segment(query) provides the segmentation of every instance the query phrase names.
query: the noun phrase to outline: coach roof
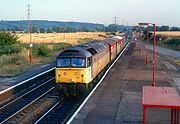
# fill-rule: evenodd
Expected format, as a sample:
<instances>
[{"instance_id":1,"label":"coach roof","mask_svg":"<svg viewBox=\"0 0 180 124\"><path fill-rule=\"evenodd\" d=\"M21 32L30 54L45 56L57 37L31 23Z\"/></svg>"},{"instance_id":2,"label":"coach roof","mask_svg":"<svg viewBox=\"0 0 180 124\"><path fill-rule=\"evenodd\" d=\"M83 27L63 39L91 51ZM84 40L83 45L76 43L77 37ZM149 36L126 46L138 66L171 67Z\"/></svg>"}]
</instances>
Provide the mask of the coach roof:
<instances>
[{"instance_id":1,"label":"coach roof","mask_svg":"<svg viewBox=\"0 0 180 124\"><path fill-rule=\"evenodd\" d=\"M116 41L112 39L107 39L103 41L110 45L112 45L116 43Z\"/></svg>"}]
</instances>

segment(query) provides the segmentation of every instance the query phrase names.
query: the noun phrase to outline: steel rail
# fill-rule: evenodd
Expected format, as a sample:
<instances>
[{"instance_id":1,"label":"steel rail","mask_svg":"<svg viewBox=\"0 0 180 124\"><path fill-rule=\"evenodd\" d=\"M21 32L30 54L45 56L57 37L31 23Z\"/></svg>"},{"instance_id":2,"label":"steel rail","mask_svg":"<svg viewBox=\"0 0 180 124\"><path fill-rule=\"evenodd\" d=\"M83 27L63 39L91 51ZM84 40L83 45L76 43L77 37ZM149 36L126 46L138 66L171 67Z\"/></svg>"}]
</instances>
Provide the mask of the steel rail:
<instances>
[{"instance_id":1,"label":"steel rail","mask_svg":"<svg viewBox=\"0 0 180 124\"><path fill-rule=\"evenodd\" d=\"M55 67L48 70L34 76L19 83L15 85L4 90L0 92L0 95L4 93L9 91L10 90L11 90L17 87L18 86L19 86L25 83L38 77L41 76L46 73L55 69L55 68Z\"/></svg>"},{"instance_id":2,"label":"steel rail","mask_svg":"<svg viewBox=\"0 0 180 124\"><path fill-rule=\"evenodd\" d=\"M48 91L44 93L40 96L25 106L15 113L4 120L5 121L0 122L0 124L6 123L7 121L14 117L19 113L34 103L38 100L40 99L54 89L56 88L54 87L52 87L52 88L48 90Z\"/></svg>"},{"instance_id":3,"label":"steel rail","mask_svg":"<svg viewBox=\"0 0 180 124\"><path fill-rule=\"evenodd\" d=\"M54 77L50 79L44 83L29 91L16 99L15 99L12 101L1 107L0 106L0 110L13 103L25 96L37 89L48 83L50 81L56 78Z\"/></svg>"},{"instance_id":4,"label":"steel rail","mask_svg":"<svg viewBox=\"0 0 180 124\"><path fill-rule=\"evenodd\" d=\"M63 101L63 98L59 101L53 106L42 116L40 116L42 117L38 119L34 124L37 124L45 117L56 107Z\"/></svg>"}]
</instances>

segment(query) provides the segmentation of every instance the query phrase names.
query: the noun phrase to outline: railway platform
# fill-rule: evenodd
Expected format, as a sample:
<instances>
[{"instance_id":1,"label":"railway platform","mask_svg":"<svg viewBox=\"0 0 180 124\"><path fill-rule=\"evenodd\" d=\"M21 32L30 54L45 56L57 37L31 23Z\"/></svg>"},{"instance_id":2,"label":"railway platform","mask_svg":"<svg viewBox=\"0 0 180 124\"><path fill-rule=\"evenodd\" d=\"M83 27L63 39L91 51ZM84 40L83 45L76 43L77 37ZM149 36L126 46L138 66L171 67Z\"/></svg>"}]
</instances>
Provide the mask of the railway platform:
<instances>
[{"instance_id":1,"label":"railway platform","mask_svg":"<svg viewBox=\"0 0 180 124\"><path fill-rule=\"evenodd\" d=\"M145 49L141 55L136 45L132 42L124 54L120 57L116 63L111 69L108 74L93 94L75 117L72 122L72 124L114 124L139 124L143 123L143 115L142 96L143 86L151 86L152 82L152 51L149 51L149 61L148 65L145 65ZM177 92L179 92L180 88L179 89L180 81L180 66L174 63L165 56L157 55L156 73L155 80L158 87L169 87L176 88ZM147 123L163 124L167 124L171 123L171 110L165 109L152 109L147 109Z\"/></svg>"}]
</instances>

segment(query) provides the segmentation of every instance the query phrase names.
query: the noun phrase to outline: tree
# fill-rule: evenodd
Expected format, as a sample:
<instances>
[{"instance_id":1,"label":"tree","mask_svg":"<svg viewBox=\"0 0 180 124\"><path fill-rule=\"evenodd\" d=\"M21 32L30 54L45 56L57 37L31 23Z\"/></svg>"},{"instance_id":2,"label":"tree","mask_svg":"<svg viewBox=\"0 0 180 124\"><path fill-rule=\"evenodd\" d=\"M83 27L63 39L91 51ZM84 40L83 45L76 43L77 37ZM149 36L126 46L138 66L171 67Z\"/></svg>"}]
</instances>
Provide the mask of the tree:
<instances>
[{"instance_id":1,"label":"tree","mask_svg":"<svg viewBox=\"0 0 180 124\"><path fill-rule=\"evenodd\" d=\"M47 31L43 28L40 28L40 33L45 33Z\"/></svg>"},{"instance_id":2,"label":"tree","mask_svg":"<svg viewBox=\"0 0 180 124\"><path fill-rule=\"evenodd\" d=\"M32 26L32 33L38 33L38 28L36 26Z\"/></svg>"},{"instance_id":3,"label":"tree","mask_svg":"<svg viewBox=\"0 0 180 124\"><path fill-rule=\"evenodd\" d=\"M159 30L160 31L169 31L169 26L166 26L164 25L160 27Z\"/></svg>"},{"instance_id":4,"label":"tree","mask_svg":"<svg viewBox=\"0 0 180 124\"><path fill-rule=\"evenodd\" d=\"M17 43L18 38L15 34L8 32L0 32L0 46L11 45Z\"/></svg>"},{"instance_id":5,"label":"tree","mask_svg":"<svg viewBox=\"0 0 180 124\"><path fill-rule=\"evenodd\" d=\"M114 24L110 24L105 30L107 32L117 32L118 30L118 26Z\"/></svg>"},{"instance_id":6,"label":"tree","mask_svg":"<svg viewBox=\"0 0 180 124\"><path fill-rule=\"evenodd\" d=\"M87 27L83 25L80 29L82 33L83 32L88 32L89 31Z\"/></svg>"},{"instance_id":7,"label":"tree","mask_svg":"<svg viewBox=\"0 0 180 124\"><path fill-rule=\"evenodd\" d=\"M50 28L48 28L47 31L47 33L53 33L53 30Z\"/></svg>"},{"instance_id":8,"label":"tree","mask_svg":"<svg viewBox=\"0 0 180 124\"><path fill-rule=\"evenodd\" d=\"M180 31L180 28L176 27L173 27L169 30L172 31Z\"/></svg>"}]
</instances>

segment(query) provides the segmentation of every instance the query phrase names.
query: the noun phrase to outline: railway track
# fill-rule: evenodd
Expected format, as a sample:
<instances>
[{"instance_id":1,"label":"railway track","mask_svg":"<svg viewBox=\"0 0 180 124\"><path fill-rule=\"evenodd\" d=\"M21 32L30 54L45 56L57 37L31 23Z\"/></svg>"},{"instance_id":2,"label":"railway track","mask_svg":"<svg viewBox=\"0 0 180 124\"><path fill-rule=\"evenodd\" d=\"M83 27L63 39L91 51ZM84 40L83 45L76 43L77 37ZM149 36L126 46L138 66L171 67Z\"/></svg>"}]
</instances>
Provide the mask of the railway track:
<instances>
[{"instance_id":1,"label":"railway track","mask_svg":"<svg viewBox=\"0 0 180 124\"><path fill-rule=\"evenodd\" d=\"M70 117L77 108L80 102L80 100L78 99L74 100L76 99L63 99L63 100L59 102L54 106L46 113L39 119L33 124L43 124L45 123L52 124L65 123Z\"/></svg>"},{"instance_id":2,"label":"railway track","mask_svg":"<svg viewBox=\"0 0 180 124\"><path fill-rule=\"evenodd\" d=\"M16 99L13 100L7 104L0 106L0 124L9 123L25 123L23 124L32 123L38 124L45 123L70 123L78 112L79 112L82 107L90 97L103 80L110 69L115 63L125 50L127 50L127 44L126 46L119 56L116 59L107 70L95 87L84 97L81 99L69 99L59 98L56 94L54 88L55 83L55 79L54 77L21 96Z\"/></svg>"},{"instance_id":3,"label":"railway track","mask_svg":"<svg viewBox=\"0 0 180 124\"><path fill-rule=\"evenodd\" d=\"M54 87L54 79L56 78L52 78L42 84L38 86L30 91L21 96L16 99L15 99L7 104L4 104L6 105L0 107L0 124L1 124L5 123L10 122L11 119L15 118L16 115L19 115L20 112L25 113L21 111L23 111L26 108L31 105L36 101L38 101L41 97L42 99L42 96L46 95L48 91Z\"/></svg>"},{"instance_id":4,"label":"railway track","mask_svg":"<svg viewBox=\"0 0 180 124\"><path fill-rule=\"evenodd\" d=\"M48 80L56 76L54 74L54 69L56 68L52 68L50 69L45 71L34 76L22 81L22 82L17 83L17 84L2 91L0 91L0 109L3 106L16 99L19 97L20 97L24 94L25 94L30 91L34 89Z\"/></svg>"}]
</instances>

